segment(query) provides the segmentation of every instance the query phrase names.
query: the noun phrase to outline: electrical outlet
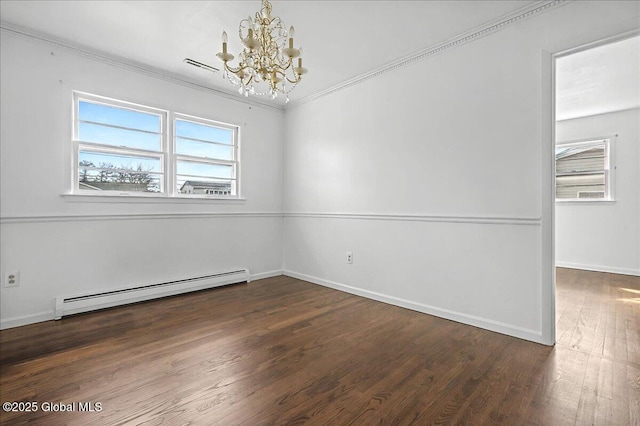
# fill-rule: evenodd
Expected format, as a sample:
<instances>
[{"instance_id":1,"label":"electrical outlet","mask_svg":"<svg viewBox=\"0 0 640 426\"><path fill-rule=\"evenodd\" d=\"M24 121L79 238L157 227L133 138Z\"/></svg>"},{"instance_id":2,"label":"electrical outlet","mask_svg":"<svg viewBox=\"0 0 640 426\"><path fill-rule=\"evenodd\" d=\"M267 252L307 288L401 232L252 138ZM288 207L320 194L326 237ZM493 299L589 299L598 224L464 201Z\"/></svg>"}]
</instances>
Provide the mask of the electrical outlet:
<instances>
[{"instance_id":1,"label":"electrical outlet","mask_svg":"<svg viewBox=\"0 0 640 426\"><path fill-rule=\"evenodd\" d=\"M17 287L19 286L20 276L19 272L9 272L4 275L4 287Z\"/></svg>"},{"instance_id":2,"label":"electrical outlet","mask_svg":"<svg viewBox=\"0 0 640 426\"><path fill-rule=\"evenodd\" d=\"M353 253L351 252L346 252L346 260L348 264L352 264L353 262Z\"/></svg>"}]
</instances>

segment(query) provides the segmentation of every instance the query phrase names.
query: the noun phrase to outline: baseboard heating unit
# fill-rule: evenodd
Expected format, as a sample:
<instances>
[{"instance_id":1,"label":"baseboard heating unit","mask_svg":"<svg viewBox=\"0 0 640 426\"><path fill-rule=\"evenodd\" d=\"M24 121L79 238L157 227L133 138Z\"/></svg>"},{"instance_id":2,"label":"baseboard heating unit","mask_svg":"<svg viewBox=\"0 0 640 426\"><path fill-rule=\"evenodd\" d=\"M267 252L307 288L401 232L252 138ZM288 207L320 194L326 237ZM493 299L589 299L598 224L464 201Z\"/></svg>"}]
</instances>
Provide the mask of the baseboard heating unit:
<instances>
[{"instance_id":1,"label":"baseboard heating unit","mask_svg":"<svg viewBox=\"0 0 640 426\"><path fill-rule=\"evenodd\" d=\"M204 276L148 285L92 293L65 297L57 297L55 301L55 319L59 320L64 316L117 306L200 290L226 285L250 281L250 275L247 269L238 270L225 272Z\"/></svg>"}]
</instances>

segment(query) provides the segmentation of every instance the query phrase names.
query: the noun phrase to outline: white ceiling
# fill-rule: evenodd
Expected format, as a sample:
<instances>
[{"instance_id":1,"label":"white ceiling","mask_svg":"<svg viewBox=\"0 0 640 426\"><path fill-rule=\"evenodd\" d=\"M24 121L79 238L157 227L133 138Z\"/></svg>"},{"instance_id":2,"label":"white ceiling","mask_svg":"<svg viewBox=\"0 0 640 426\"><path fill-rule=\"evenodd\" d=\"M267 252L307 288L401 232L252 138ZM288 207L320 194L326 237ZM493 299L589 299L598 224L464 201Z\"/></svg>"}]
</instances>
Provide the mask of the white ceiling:
<instances>
[{"instance_id":1,"label":"white ceiling","mask_svg":"<svg viewBox=\"0 0 640 426\"><path fill-rule=\"evenodd\" d=\"M605 113L640 107L640 37L633 37L628 39L586 50L559 58L556 64L556 118L560 120Z\"/></svg>"},{"instance_id":2,"label":"white ceiling","mask_svg":"<svg viewBox=\"0 0 640 426\"><path fill-rule=\"evenodd\" d=\"M182 60L187 57L218 67L222 65L214 55L220 50L222 29L230 34L229 51L237 55L241 47L236 35L239 21L258 11L261 5L259 0L243 1L21 1L1 0L0 15L3 23L47 36L72 46L96 51L146 65L216 89L235 93L233 87L218 73L214 74L185 64ZM304 62L309 71L304 80L291 94L292 100L304 98L468 31L536 2L523 0L515 1L287 1L272 0L273 14L281 17L285 23L296 27L296 44L304 47Z\"/></svg>"}]
</instances>

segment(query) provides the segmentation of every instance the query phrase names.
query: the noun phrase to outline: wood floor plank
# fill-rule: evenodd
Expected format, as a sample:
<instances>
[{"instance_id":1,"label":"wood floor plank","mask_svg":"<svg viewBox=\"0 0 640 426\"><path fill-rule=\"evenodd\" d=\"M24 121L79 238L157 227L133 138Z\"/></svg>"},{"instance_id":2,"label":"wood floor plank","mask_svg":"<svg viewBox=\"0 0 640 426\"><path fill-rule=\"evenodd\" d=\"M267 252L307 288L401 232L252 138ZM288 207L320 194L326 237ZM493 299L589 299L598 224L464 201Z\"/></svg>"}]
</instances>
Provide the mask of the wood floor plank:
<instances>
[{"instance_id":1,"label":"wood floor plank","mask_svg":"<svg viewBox=\"0 0 640 426\"><path fill-rule=\"evenodd\" d=\"M599 356L593 355L588 358L583 385L581 391L576 420L576 424L581 425L594 424L598 393L598 387L600 372L600 362L602 358Z\"/></svg>"},{"instance_id":2,"label":"wood floor plank","mask_svg":"<svg viewBox=\"0 0 640 426\"><path fill-rule=\"evenodd\" d=\"M0 412L0 424L73 425L174 425L181 424L224 425L323 424L332 425L410 425L439 424L545 425L582 424L640 425L640 278L564 269L557 269L557 345L548 347L358 297L287 277L278 277L91 313L0 332L0 394L2 401L72 402L102 402L102 412Z\"/></svg>"},{"instance_id":3,"label":"wood floor plank","mask_svg":"<svg viewBox=\"0 0 640 426\"><path fill-rule=\"evenodd\" d=\"M613 367L612 390L612 397L611 401L612 407L612 418L610 424L614 424L631 425L629 400L630 402L630 392L629 387L626 382L627 367L628 363L613 361ZM637 397L640 401L640 395L632 395L632 397Z\"/></svg>"},{"instance_id":4,"label":"wood floor plank","mask_svg":"<svg viewBox=\"0 0 640 426\"><path fill-rule=\"evenodd\" d=\"M629 410L630 425L640 425L640 366L633 363L626 363L627 371L627 378L625 387L628 391L629 399L628 398Z\"/></svg>"}]
</instances>

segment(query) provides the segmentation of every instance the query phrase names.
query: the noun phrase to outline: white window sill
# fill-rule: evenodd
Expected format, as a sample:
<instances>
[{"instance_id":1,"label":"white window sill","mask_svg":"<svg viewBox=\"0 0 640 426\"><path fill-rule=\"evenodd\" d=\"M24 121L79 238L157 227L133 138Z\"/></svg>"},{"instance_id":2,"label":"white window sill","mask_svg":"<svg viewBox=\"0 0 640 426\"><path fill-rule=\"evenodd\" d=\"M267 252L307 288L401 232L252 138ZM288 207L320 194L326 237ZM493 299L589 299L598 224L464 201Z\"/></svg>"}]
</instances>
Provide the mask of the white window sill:
<instances>
[{"instance_id":1,"label":"white window sill","mask_svg":"<svg viewBox=\"0 0 640 426\"><path fill-rule=\"evenodd\" d=\"M615 204L617 200L611 200L603 199L605 200L599 199L601 200L595 199L564 199L560 200L556 200L556 204L601 204L605 205L610 204Z\"/></svg>"},{"instance_id":2,"label":"white window sill","mask_svg":"<svg viewBox=\"0 0 640 426\"><path fill-rule=\"evenodd\" d=\"M219 204L242 204L246 202L246 198L236 197L223 197L190 195L170 196L156 195L147 195L125 194L118 193L112 194L103 194L99 195L95 194L73 193L64 193L60 195L67 201L72 202L103 203L199 203L206 204L210 203Z\"/></svg>"}]
</instances>

